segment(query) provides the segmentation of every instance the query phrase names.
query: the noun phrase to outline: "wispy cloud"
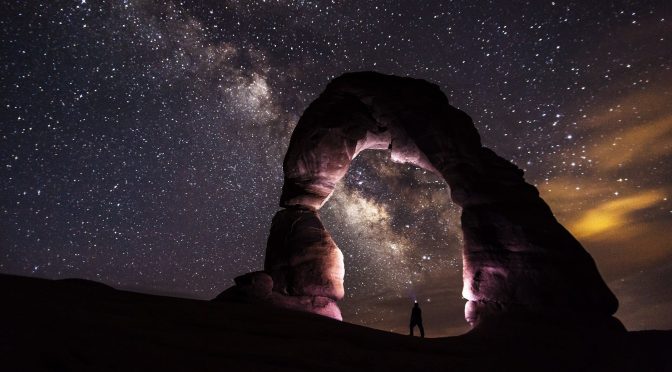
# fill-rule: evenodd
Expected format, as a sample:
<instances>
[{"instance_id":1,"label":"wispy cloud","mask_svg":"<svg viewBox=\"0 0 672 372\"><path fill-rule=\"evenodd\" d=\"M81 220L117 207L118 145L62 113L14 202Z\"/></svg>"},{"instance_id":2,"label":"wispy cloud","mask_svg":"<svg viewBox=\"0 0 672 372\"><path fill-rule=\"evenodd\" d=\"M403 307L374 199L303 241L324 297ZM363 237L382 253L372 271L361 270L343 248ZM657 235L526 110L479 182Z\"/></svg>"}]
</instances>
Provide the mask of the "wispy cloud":
<instances>
[{"instance_id":1,"label":"wispy cloud","mask_svg":"<svg viewBox=\"0 0 672 372\"><path fill-rule=\"evenodd\" d=\"M570 223L569 228L577 238L605 240L608 241L620 240L626 237L625 234L630 234L631 232L621 229L626 225L634 223L645 223L636 218L637 213L645 210L649 208L665 201L665 194L659 190L648 190L631 196L618 198L597 204L579 215L575 220Z\"/></svg>"},{"instance_id":2,"label":"wispy cloud","mask_svg":"<svg viewBox=\"0 0 672 372\"><path fill-rule=\"evenodd\" d=\"M588 151L589 157L593 159L598 167L602 170L610 170L622 167L636 167L646 163L654 161L664 156L672 155L672 114L629 128L614 128L614 130L607 130L602 136L606 141L597 143Z\"/></svg>"}]
</instances>

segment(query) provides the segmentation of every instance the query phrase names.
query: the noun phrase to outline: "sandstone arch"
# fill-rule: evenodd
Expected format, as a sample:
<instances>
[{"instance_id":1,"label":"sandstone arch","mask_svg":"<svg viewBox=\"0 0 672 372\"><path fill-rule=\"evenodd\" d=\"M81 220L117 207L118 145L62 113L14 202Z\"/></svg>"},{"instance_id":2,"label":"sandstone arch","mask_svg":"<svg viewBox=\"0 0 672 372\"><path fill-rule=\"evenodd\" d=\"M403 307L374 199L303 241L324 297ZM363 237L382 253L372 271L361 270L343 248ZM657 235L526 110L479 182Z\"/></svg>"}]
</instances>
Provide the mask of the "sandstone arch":
<instances>
[{"instance_id":1,"label":"sandstone arch","mask_svg":"<svg viewBox=\"0 0 672 372\"><path fill-rule=\"evenodd\" d=\"M464 318L473 325L489 317L509 313L541 314L575 318L610 318L619 304L600 276L593 260L580 244L555 218L535 187L525 182L522 170L483 146L470 117L452 106L437 86L422 80L392 76L371 72L343 74L330 82L324 92L306 109L293 133L283 166L285 177L280 204L283 209L274 216L267 247L264 271L237 278L237 286L219 296L226 298L245 296L262 300L280 306L305 310L340 319L340 312L335 302L343 297L343 259L339 249L321 222L317 212L331 195L337 182L345 175L352 158L365 149L389 150L393 160L413 164L441 175L450 187L452 200L462 207L463 248L463 297L467 300Z\"/></svg>"}]
</instances>

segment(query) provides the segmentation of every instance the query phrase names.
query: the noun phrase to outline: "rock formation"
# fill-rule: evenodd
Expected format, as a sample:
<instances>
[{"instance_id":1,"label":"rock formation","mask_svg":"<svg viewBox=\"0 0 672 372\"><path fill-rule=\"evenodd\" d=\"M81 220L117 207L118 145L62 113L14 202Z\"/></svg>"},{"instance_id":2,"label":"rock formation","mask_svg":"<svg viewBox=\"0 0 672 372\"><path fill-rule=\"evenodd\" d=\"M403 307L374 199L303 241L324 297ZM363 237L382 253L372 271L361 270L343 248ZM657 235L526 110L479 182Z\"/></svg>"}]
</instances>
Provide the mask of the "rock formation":
<instances>
[{"instance_id":1,"label":"rock formation","mask_svg":"<svg viewBox=\"0 0 672 372\"><path fill-rule=\"evenodd\" d=\"M483 146L470 117L452 106L437 86L422 80L392 76L371 72L344 74L330 82L326 89L305 111L293 132L283 166L285 178L279 205L284 208L274 216L268 241L264 271L243 276L234 287L221 295L227 298L251 298L280 306L306 310L341 319L335 302L343 297L343 260L340 251L319 219L318 211L330 197L337 183L346 173L353 158L366 149L390 150L393 161L413 164L441 175L450 187L452 200L462 207L462 227L464 236L463 265L463 296L467 301L464 317L472 324L510 313L581 319L610 319L619 304L600 276L593 260L574 237L556 221L548 205L540 198L536 188L525 182L522 170Z\"/></svg>"}]
</instances>

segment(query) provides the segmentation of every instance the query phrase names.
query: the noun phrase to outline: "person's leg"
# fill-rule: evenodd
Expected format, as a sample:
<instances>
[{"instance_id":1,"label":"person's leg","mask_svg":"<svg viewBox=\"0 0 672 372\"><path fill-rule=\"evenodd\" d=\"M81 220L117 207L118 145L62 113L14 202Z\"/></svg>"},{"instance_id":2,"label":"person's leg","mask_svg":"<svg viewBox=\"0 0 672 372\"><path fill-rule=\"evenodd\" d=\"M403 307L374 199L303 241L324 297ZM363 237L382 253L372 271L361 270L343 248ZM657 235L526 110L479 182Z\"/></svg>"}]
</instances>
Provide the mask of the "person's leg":
<instances>
[{"instance_id":1,"label":"person's leg","mask_svg":"<svg viewBox=\"0 0 672 372\"><path fill-rule=\"evenodd\" d=\"M418 327L420 331L421 337L424 338L424 328L422 324L423 323L418 323Z\"/></svg>"},{"instance_id":2,"label":"person's leg","mask_svg":"<svg viewBox=\"0 0 672 372\"><path fill-rule=\"evenodd\" d=\"M410 325L410 336L413 336L414 334L414 325L412 322Z\"/></svg>"}]
</instances>

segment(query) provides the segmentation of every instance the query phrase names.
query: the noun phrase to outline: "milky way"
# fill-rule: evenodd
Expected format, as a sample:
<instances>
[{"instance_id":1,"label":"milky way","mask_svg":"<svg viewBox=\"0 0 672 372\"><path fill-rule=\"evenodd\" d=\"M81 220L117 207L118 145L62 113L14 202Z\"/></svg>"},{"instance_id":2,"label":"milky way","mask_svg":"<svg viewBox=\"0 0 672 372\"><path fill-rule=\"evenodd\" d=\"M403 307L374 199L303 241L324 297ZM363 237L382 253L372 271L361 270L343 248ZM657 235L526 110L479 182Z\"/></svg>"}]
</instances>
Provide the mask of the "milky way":
<instances>
[{"instance_id":1,"label":"milky way","mask_svg":"<svg viewBox=\"0 0 672 372\"><path fill-rule=\"evenodd\" d=\"M536 185L561 222L583 242L622 304L618 315L630 329L672 328L672 258L671 205L672 177L672 10L667 2L491 2L193 1L173 2L84 0L76 2L3 2L1 70L0 153L0 272L51 278L81 277L126 289L208 299L232 284L234 276L261 269L270 221L277 209L282 181L282 160L293 128L305 107L322 91L329 80L345 72L367 70L426 79L439 85L453 104L472 116L485 144L526 171L526 180ZM404 333L413 299L422 302L428 336L455 334L467 329L462 317L459 209L450 202L450 190L438 177L410 166L392 163L385 152L363 152L322 212L322 219L345 255L347 295L341 305L346 321Z\"/></svg>"}]
</instances>

